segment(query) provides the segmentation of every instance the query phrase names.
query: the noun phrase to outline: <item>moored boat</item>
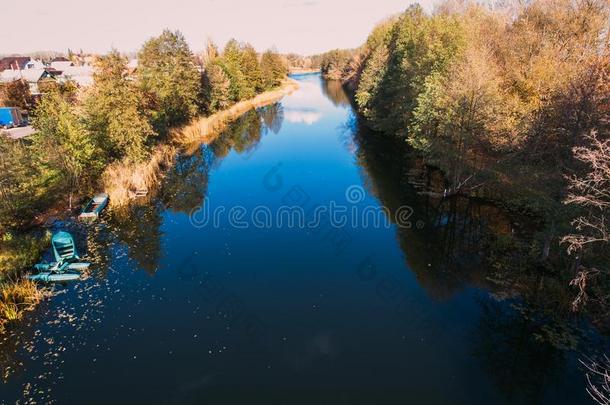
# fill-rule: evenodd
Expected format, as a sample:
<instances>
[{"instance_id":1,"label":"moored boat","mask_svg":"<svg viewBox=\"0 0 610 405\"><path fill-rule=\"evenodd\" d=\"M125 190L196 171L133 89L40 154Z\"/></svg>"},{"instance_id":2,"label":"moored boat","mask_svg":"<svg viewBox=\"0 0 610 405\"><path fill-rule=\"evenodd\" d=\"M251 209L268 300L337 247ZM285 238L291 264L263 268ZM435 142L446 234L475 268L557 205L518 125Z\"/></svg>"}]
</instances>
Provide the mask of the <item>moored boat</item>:
<instances>
[{"instance_id":1,"label":"moored boat","mask_svg":"<svg viewBox=\"0 0 610 405\"><path fill-rule=\"evenodd\" d=\"M51 241L54 255L56 262L62 263L66 261L70 261L80 258L77 252L75 243L73 238L71 234L67 232L62 231L57 233L53 236Z\"/></svg>"},{"instance_id":2,"label":"moored boat","mask_svg":"<svg viewBox=\"0 0 610 405\"><path fill-rule=\"evenodd\" d=\"M78 218L82 220L94 220L98 218L102 210L107 206L109 197L108 194L101 193L94 196L84 208Z\"/></svg>"}]
</instances>

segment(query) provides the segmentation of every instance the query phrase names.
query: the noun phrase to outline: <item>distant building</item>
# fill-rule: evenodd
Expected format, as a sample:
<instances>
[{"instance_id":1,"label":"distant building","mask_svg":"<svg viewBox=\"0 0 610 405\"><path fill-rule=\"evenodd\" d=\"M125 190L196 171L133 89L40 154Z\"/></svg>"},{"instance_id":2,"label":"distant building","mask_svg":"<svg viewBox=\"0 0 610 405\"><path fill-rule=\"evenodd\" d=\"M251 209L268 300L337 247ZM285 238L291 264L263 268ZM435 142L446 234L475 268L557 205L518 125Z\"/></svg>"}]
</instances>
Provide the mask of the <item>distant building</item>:
<instances>
[{"instance_id":1,"label":"distant building","mask_svg":"<svg viewBox=\"0 0 610 405\"><path fill-rule=\"evenodd\" d=\"M41 69L31 68L32 69L14 70L5 70L0 73L0 82L12 82L18 80L23 80L28 83L31 95L37 96L41 94L38 85L45 80L52 80L56 77L49 70L45 69Z\"/></svg>"},{"instance_id":2,"label":"distant building","mask_svg":"<svg viewBox=\"0 0 610 405\"><path fill-rule=\"evenodd\" d=\"M58 80L63 81L67 81L69 80L74 82L80 87L87 87L93 84L93 75L94 71L93 67L89 65L83 66L67 66L62 69L60 75L58 76Z\"/></svg>"},{"instance_id":3,"label":"distant building","mask_svg":"<svg viewBox=\"0 0 610 405\"><path fill-rule=\"evenodd\" d=\"M43 69L45 66L41 61L33 59L29 57L22 57L18 56L16 57L7 57L0 59L0 71L11 70L20 70L39 69Z\"/></svg>"},{"instance_id":4,"label":"distant building","mask_svg":"<svg viewBox=\"0 0 610 405\"><path fill-rule=\"evenodd\" d=\"M51 62L49 66L54 69L60 71L64 71L64 69L69 68L74 66L74 63L70 61L65 58L56 58ZM57 60L60 59L62 60Z\"/></svg>"}]
</instances>

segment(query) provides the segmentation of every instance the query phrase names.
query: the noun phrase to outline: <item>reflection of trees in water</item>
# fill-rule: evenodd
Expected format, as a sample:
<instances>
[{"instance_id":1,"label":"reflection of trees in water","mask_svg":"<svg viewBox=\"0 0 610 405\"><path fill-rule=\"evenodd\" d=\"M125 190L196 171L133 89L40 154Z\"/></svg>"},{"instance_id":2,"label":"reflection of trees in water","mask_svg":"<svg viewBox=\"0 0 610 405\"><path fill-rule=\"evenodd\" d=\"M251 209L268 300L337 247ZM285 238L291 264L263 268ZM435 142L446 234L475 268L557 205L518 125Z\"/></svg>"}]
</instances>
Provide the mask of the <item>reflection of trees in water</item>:
<instances>
[{"instance_id":1,"label":"reflection of trees in water","mask_svg":"<svg viewBox=\"0 0 610 405\"><path fill-rule=\"evenodd\" d=\"M409 183L410 173L416 161L409 167L407 151L398 149L396 144L390 139L360 132L356 139L359 146L358 160L371 193L379 197L380 201L389 209L392 219L401 206L409 206L414 210L410 220L413 226L409 228L398 228L398 238L410 269L414 271L420 283L434 297L439 299L448 298L464 285L464 281L472 277L479 261L478 255L461 249L465 245L476 247L481 237L483 225L476 214L479 209L475 203L468 203L455 199L444 201L417 194L417 189Z\"/></svg>"},{"instance_id":2,"label":"reflection of trees in water","mask_svg":"<svg viewBox=\"0 0 610 405\"><path fill-rule=\"evenodd\" d=\"M128 256L132 259L136 261L138 265L148 273L152 275L157 271L159 261L161 254L161 238L162 234L160 228L162 221L160 204L152 202L150 204L142 205L134 205L119 211L113 211L111 222L114 226L115 232L119 240L128 246Z\"/></svg>"},{"instance_id":3,"label":"reflection of trees in water","mask_svg":"<svg viewBox=\"0 0 610 405\"><path fill-rule=\"evenodd\" d=\"M504 210L484 200L455 196L444 198L436 193L445 186L437 173L424 166L403 147L387 137L370 133L364 128L355 127L358 150L357 155L367 187L389 210L393 217L398 208L405 205L413 208L412 228L398 228L397 235L409 268L416 276L420 285L435 299L447 299L468 286L484 288L499 301L487 297L481 304L482 314L479 327L474 333L474 350L505 396L526 402L540 400L544 387L544 382L565 367L562 349L574 348L583 342L579 328L570 309L571 295L568 286L569 280L561 277L556 270L541 267L532 255L531 236L517 227ZM424 226L418 230L417 221Z\"/></svg>"},{"instance_id":4,"label":"reflection of trees in water","mask_svg":"<svg viewBox=\"0 0 610 405\"><path fill-rule=\"evenodd\" d=\"M283 120L283 107L279 102L268 106L252 110L244 114L229 126L210 146L216 157L221 158L227 156L231 150L235 150L238 154L248 153L252 153L262 138L263 135L270 131L277 134L281 128Z\"/></svg>"},{"instance_id":5,"label":"reflection of trees in water","mask_svg":"<svg viewBox=\"0 0 610 405\"><path fill-rule=\"evenodd\" d=\"M276 103L260 108L257 111L261 116L265 125L264 127L265 131L270 131L276 134L280 131L284 118L284 114L283 105L280 103Z\"/></svg>"},{"instance_id":6,"label":"reflection of trees in water","mask_svg":"<svg viewBox=\"0 0 610 405\"><path fill-rule=\"evenodd\" d=\"M540 340L539 336L546 334L547 321L531 313L524 313L505 302L501 302L490 299L480 299L481 316L478 325L473 334L473 355L480 360L483 368L494 381L504 397L515 403L542 403L547 386L560 384L557 380L560 374L560 370L566 367L565 353L552 344Z\"/></svg>"},{"instance_id":7,"label":"reflection of trees in water","mask_svg":"<svg viewBox=\"0 0 610 405\"><path fill-rule=\"evenodd\" d=\"M139 266L152 275L156 272L161 253L161 235L160 227L162 223L161 211L166 208L175 212L182 212L188 214L196 207L203 203L207 190L211 168L218 164L233 150L240 154L253 152L263 135L269 132L279 133L283 120L283 107L278 103L247 112L230 125L211 145L203 145L192 154L183 154L179 156L164 180L159 200L148 201L141 205L135 205L114 213L111 220L118 238L129 247L129 257L135 260Z\"/></svg>"},{"instance_id":8,"label":"reflection of trees in water","mask_svg":"<svg viewBox=\"0 0 610 405\"><path fill-rule=\"evenodd\" d=\"M188 214L195 208L201 205L207 192L209 177L209 172L214 161L214 156L211 150L205 147L201 147L190 155L179 155L174 165L169 171L165 180L161 198L167 208L172 211Z\"/></svg>"},{"instance_id":9,"label":"reflection of trees in water","mask_svg":"<svg viewBox=\"0 0 610 405\"><path fill-rule=\"evenodd\" d=\"M116 240L115 236L108 225L109 214L105 213L98 221L100 222L95 226L89 229L86 236L88 248L86 260L92 263L91 274L95 277L106 278L111 261L111 247L115 245Z\"/></svg>"},{"instance_id":10,"label":"reflection of trees in water","mask_svg":"<svg viewBox=\"0 0 610 405\"><path fill-rule=\"evenodd\" d=\"M350 100L346 93L340 80L325 80L321 79L321 86L323 94L336 106L350 106L351 104Z\"/></svg>"},{"instance_id":11,"label":"reflection of trees in water","mask_svg":"<svg viewBox=\"0 0 610 405\"><path fill-rule=\"evenodd\" d=\"M488 289L501 296L519 295L525 299L535 303L537 307L564 314L569 313L570 296L567 281L548 269L540 268L532 257L531 237L518 228L504 210L484 200L455 196L444 198L439 193L444 187L443 180L437 172L425 166L404 147L385 136L372 133L356 126L354 130L358 151L357 155L367 187L390 211L392 219L400 206L410 206L414 212L410 220L413 225L410 229L399 227L397 235L408 265L431 296L440 299L447 299L466 286L476 286Z\"/></svg>"}]
</instances>

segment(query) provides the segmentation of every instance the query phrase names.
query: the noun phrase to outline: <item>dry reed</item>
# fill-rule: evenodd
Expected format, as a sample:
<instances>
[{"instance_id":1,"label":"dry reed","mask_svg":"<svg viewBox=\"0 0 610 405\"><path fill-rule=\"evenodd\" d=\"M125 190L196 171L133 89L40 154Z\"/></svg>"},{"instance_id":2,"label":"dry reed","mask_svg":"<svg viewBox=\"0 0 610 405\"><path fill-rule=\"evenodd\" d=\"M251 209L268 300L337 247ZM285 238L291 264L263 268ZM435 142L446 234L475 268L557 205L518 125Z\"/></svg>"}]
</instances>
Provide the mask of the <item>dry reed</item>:
<instances>
[{"instance_id":1,"label":"dry reed","mask_svg":"<svg viewBox=\"0 0 610 405\"><path fill-rule=\"evenodd\" d=\"M102 183L105 191L109 196L111 203L116 206L122 206L127 204L141 193L148 194L159 182L162 176L163 168L171 163L176 152L176 148L172 145L168 144L160 144L153 151L148 160L140 163L127 162L123 161L113 163L106 168L102 176Z\"/></svg>"},{"instance_id":2,"label":"dry reed","mask_svg":"<svg viewBox=\"0 0 610 405\"><path fill-rule=\"evenodd\" d=\"M0 286L0 333L4 331L4 328L7 323L21 319L25 311L31 310L50 293L48 290L38 288L34 282L23 278L13 281L3 282Z\"/></svg>"}]
</instances>

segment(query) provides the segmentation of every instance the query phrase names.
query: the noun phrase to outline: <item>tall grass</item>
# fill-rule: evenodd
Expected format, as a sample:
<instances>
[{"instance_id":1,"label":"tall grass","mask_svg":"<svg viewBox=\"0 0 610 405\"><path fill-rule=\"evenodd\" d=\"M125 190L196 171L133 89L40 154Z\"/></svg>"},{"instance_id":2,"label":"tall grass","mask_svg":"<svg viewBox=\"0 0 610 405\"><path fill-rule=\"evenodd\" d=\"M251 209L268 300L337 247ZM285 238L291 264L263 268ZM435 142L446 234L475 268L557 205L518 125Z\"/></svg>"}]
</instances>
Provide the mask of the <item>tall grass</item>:
<instances>
[{"instance_id":1,"label":"tall grass","mask_svg":"<svg viewBox=\"0 0 610 405\"><path fill-rule=\"evenodd\" d=\"M120 162L114 163L107 167L102 177L102 182L105 192L109 195L111 204L117 207L128 205L136 196L138 190L145 190L149 192L156 190L163 176L164 169L171 164L179 149L191 153L202 144L209 144L233 121L252 109L271 104L298 88L298 82L288 78L280 88L262 93L251 99L239 102L224 110L208 116L196 118L189 125L171 130L168 143L158 145L148 160L141 163Z\"/></svg>"},{"instance_id":2,"label":"tall grass","mask_svg":"<svg viewBox=\"0 0 610 405\"><path fill-rule=\"evenodd\" d=\"M0 333L4 330L6 324L22 318L25 311L30 310L49 293L38 288L34 282L23 278L24 271L33 266L40 256L43 250L49 246L50 235L46 234L42 236L20 235L5 234L0 242Z\"/></svg>"},{"instance_id":3,"label":"tall grass","mask_svg":"<svg viewBox=\"0 0 610 405\"><path fill-rule=\"evenodd\" d=\"M19 279L15 281L11 281L0 284L0 333L4 330L5 325L9 322L19 320L23 317L24 312L33 309L48 293L38 287L35 282L25 279Z\"/></svg>"}]
</instances>

